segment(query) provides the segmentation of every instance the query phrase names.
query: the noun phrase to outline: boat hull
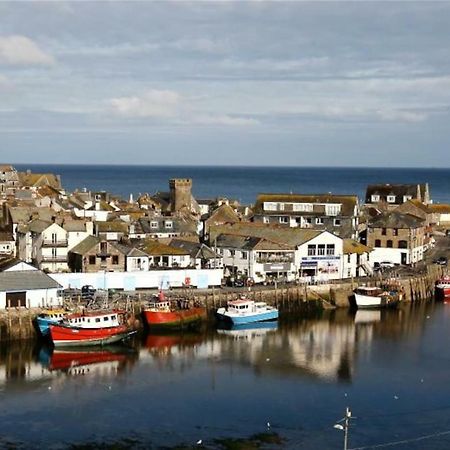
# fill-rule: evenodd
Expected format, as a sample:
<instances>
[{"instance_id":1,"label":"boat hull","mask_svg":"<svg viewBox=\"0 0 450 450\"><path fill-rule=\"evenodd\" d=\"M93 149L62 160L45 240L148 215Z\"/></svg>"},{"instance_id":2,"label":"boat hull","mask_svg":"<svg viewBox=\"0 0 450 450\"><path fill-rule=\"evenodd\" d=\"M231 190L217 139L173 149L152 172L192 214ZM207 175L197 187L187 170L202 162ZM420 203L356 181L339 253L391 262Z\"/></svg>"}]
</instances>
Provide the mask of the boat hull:
<instances>
[{"instance_id":1,"label":"boat hull","mask_svg":"<svg viewBox=\"0 0 450 450\"><path fill-rule=\"evenodd\" d=\"M228 314L225 309L220 308L216 313L219 320L222 320L230 322L234 325L240 325L253 323L260 322L271 321L275 321L278 319L279 315L278 311L276 310L259 313L244 315L234 315Z\"/></svg>"},{"instance_id":2,"label":"boat hull","mask_svg":"<svg viewBox=\"0 0 450 450\"><path fill-rule=\"evenodd\" d=\"M397 306L398 301L397 299L393 299L386 297L382 297L365 295L354 293L355 302L356 306L361 309L367 309L388 308L392 308Z\"/></svg>"},{"instance_id":3,"label":"boat hull","mask_svg":"<svg viewBox=\"0 0 450 450\"><path fill-rule=\"evenodd\" d=\"M96 328L92 329L75 327L55 324L57 325L50 325L50 337L55 347L86 346L91 346L98 345L102 346L121 341L125 339L136 332L131 330L123 325L106 328Z\"/></svg>"},{"instance_id":4,"label":"boat hull","mask_svg":"<svg viewBox=\"0 0 450 450\"><path fill-rule=\"evenodd\" d=\"M154 328L183 329L193 327L205 320L207 316L206 309L201 307L200 307L183 310L169 311L164 311L144 310L143 313L145 320L148 326Z\"/></svg>"},{"instance_id":5,"label":"boat hull","mask_svg":"<svg viewBox=\"0 0 450 450\"><path fill-rule=\"evenodd\" d=\"M50 325L54 324L58 324L62 320L60 319L53 318L37 317L36 319L36 323L40 332L42 336L48 336L50 331Z\"/></svg>"},{"instance_id":6,"label":"boat hull","mask_svg":"<svg viewBox=\"0 0 450 450\"><path fill-rule=\"evenodd\" d=\"M444 287L436 286L435 291L436 298L446 300L450 300L450 286L448 287Z\"/></svg>"}]
</instances>

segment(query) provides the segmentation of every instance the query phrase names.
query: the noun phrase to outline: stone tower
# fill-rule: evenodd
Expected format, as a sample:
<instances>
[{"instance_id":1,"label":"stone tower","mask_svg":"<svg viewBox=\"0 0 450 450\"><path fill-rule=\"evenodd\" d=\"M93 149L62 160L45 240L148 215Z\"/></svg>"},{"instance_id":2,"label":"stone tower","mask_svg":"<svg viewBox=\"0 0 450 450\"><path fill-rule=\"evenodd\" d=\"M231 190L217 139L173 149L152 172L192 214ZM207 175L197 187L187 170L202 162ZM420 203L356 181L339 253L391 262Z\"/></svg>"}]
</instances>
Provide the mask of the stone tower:
<instances>
[{"instance_id":1,"label":"stone tower","mask_svg":"<svg viewBox=\"0 0 450 450\"><path fill-rule=\"evenodd\" d=\"M192 198L191 190L192 188L192 179L170 179L169 183L170 187L170 192L171 212L177 212L184 209L191 210Z\"/></svg>"}]
</instances>

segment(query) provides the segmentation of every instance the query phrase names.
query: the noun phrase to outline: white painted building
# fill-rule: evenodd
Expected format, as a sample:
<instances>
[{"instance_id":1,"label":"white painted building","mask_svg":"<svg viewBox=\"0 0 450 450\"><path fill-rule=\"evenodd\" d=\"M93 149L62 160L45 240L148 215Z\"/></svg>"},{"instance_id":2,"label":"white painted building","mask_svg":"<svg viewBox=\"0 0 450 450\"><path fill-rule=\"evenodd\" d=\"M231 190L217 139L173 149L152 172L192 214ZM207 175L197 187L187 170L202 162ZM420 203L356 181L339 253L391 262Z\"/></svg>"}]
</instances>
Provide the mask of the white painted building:
<instances>
[{"instance_id":1,"label":"white painted building","mask_svg":"<svg viewBox=\"0 0 450 450\"><path fill-rule=\"evenodd\" d=\"M52 307L61 305L61 298L59 294L60 284L41 271L35 270L30 270L24 275L23 271L6 271L0 273L0 309L4 309L8 307Z\"/></svg>"}]
</instances>

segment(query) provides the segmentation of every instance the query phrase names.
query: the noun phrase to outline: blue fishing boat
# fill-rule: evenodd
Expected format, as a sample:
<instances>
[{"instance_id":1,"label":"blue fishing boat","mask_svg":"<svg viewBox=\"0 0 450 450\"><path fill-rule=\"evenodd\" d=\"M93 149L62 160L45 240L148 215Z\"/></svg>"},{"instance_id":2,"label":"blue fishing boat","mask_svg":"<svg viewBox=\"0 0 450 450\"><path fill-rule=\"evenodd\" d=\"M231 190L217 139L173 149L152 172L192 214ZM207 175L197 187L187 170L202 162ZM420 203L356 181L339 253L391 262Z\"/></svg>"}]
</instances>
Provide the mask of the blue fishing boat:
<instances>
[{"instance_id":1,"label":"blue fishing boat","mask_svg":"<svg viewBox=\"0 0 450 450\"><path fill-rule=\"evenodd\" d=\"M218 309L216 313L219 320L222 320L230 322L235 325L240 325L257 322L274 321L278 319L279 314L277 308L268 305L264 302L256 302L252 300L243 298L227 302L227 307Z\"/></svg>"},{"instance_id":2,"label":"blue fishing boat","mask_svg":"<svg viewBox=\"0 0 450 450\"><path fill-rule=\"evenodd\" d=\"M57 324L62 322L67 313L67 312L62 309L48 309L43 312L36 317L36 322L40 332L42 336L48 336L50 330L49 326L52 324Z\"/></svg>"}]
</instances>

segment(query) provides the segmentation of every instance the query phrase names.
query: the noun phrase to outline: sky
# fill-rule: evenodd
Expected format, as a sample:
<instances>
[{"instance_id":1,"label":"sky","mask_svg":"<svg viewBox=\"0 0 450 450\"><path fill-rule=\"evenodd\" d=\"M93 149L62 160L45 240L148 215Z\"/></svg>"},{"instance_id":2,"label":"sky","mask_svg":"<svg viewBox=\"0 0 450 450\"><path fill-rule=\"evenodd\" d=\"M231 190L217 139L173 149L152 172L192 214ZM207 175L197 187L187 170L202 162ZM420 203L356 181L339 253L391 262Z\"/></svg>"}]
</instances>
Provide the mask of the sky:
<instances>
[{"instance_id":1,"label":"sky","mask_svg":"<svg viewBox=\"0 0 450 450\"><path fill-rule=\"evenodd\" d=\"M0 2L0 163L29 163L313 166L450 167L450 2L370 2L361 0L350 2L257 1L187 2L152 1Z\"/></svg>"}]
</instances>

